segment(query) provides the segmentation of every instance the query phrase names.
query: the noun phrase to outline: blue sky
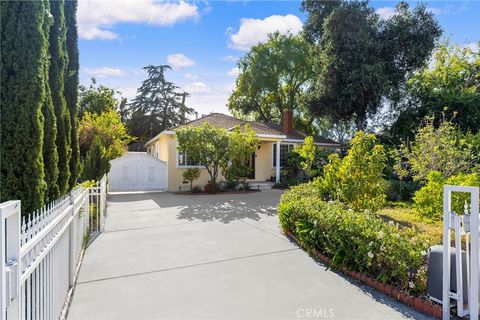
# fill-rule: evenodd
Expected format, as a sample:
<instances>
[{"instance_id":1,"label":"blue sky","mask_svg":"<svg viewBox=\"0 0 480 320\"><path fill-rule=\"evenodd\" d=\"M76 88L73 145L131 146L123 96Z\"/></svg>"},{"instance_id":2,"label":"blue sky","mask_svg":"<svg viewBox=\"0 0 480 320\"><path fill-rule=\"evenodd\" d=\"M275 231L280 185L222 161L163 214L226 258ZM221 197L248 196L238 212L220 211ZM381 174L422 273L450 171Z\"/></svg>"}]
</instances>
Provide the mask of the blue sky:
<instances>
[{"instance_id":1,"label":"blue sky","mask_svg":"<svg viewBox=\"0 0 480 320\"><path fill-rule=\"evenodd\" d=\"M88 84L91 77L95 77L97 82L118 89L126 98L132 98L141 82L146 77L141 68L147 65L170 64L174 69L167 74L168 79L192 95L187 100L188 105L195 108L202 115L213 111L228 113L225 104L234 85L236 73L236 60L245 54L249 47L265 39L267 34L274 31L295 33L300 31L305 15L300 9L300 1L178 1L160 2L152 0L117 0L113 1L97 0L81 0L79 4L78 17L80 41L80 80L82 84ZM444 37L449 37L452 43L474 46L480 38L480 1L427 1L426 5L436 16L444 31ZM389 16L398 1L371 1L371 4L381 16ZM413 6L418 2L410 2Z\"/></svg>"}]
</instances>

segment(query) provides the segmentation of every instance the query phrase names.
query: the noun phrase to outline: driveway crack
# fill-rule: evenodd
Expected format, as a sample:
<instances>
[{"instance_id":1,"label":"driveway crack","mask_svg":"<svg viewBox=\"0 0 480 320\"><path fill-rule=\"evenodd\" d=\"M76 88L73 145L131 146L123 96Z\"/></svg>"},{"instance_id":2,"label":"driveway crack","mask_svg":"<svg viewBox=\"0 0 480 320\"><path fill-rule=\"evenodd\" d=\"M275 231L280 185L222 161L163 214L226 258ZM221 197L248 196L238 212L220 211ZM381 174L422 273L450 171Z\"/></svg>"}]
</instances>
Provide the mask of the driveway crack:
<instances>
[{"instance_id":1,"label":"driveway crack","mask_svg":"<svg viewBox=\"0 0 480 320\"><path fill-rule=\"evenodd\" d=\"M126 278L145 275L169 271L184 269L201 266L220 263L251 258L281 253L299 250L298 246L297 248L286 249L282 250L261 253L249 255L231 258L215 260L206 262L199 263L180 266L168 268L154 270L142 272L123 275L91 280L83 281L78 281L77 284L78 285L105 281Z\"/></svg>"}]
</instances>

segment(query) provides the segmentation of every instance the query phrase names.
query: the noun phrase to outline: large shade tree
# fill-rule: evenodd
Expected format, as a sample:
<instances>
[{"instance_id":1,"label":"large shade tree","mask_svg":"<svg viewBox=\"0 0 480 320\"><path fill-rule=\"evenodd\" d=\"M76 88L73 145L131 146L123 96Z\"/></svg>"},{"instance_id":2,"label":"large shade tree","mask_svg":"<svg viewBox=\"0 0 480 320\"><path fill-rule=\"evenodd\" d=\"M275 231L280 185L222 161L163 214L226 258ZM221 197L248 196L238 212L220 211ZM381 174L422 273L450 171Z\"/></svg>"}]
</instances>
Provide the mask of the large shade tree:
<instances>
[{"instance_id":1,"label":"large shade tree","mask_svg":"<svg viewBox=\"0 0 480 320\"><path fill-rule=\"evenodd\" d=\"M157 133L176 126L185 122L188 117L196 114L195 110L185 105L185 101L186 93L180 93L178 87L173 83L167 80L164 73L172 68L167 65L156 66L150 65L143 68L147 73L148 77L137 90L137 95L131 102L129 109L130 118L127 122L127 126L132 134L142 140L146 140L152 137L154 133Z\"/></svg>"},{"instance_id":2,"label":"large shade tree","mask_svg":"<svg viewBox=\"0 0 480 320\"><path fill-rule=\"evenodd\" d=\"M321 1L305 0L302 7L309 15L304 27L306 39L315 45L314 62L314 69L316 77L309 103L310 110L316 115L330 118L333 122L353 120L359 130L364 128L368 118L377 114L386 98L396 102L399 98L407 78L413 72L424 66L441 32L440 28L432 13L428 11L424 5L419 5L411 11L407 2L398 3L394 16L382 21L367 1L356 2L350 1Z\"/></svg>"},{"instance_id":3,"label":"large shade tree","mask_svg":"<svg viewBox=\"0 0 480 320\"><path fill-rule=\"evenodd\" d=\"M302 107L302 101L303 95L313 75L309 50L310 46L302 37L289 34L285 35L276 33L269 35L268 41L255 46L239 61L238 66L240 73L236 81L236 86L228 102L228 108L236 116L270 122L281 122L283 110L293 110L297 122L306 122L307 126L313 122L313 118Z\"/></svg>"},{"instance_id":4,"label":"large shade tree","mask_svg":"<svg viewBox=\"0 0 480 320\"><path fill-rule=\"evenodd\" d=\"M437 119L436 124L445 117L452 120L463 132L471 131L475 133L479 131L480 107L480 53L474 51L467 47L461 47L444 43L437 48L429 67L426 67L414 74L408 82L406 92L408 96L398 117L385 135L391 142L396 143L401 139L412 138L423 118L428 115Z\"/></svg>"},{"instance_id":5,"label":"large shade tree","mask_svg":"<svg viewBox=\"0 0 480 320\"><path fill-rule=\"evenodd\" d=\"M0 7L1 35L1 87L0 94L1 114L0 123L1 133L0 156L0 168L1 172L0 181L0 201L19 199L22 201L22 212L29 212L39 207L43 204L45 190L44 173L42 152L43 130L43 119L41 111L42 105L45 101L45 77L46 59L48 47L48 35L45 34L44 23L49 11L48 2L42 1L7 1L2 3Z\"/></svg>"}]
</instances>

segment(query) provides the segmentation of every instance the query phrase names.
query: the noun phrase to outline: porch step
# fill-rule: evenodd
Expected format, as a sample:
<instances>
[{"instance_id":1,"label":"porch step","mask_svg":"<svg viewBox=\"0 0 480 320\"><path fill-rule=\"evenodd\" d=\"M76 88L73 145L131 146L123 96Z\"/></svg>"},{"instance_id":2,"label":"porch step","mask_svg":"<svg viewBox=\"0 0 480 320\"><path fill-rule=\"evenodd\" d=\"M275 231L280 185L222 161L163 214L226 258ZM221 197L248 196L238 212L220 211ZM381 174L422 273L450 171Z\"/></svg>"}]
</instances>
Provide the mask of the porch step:
<instances>
[{"instance_id":1,"label":"porch step","mask_svg":"<svg viewBox=\"0 0 480 320\"><path fill-rule=\"evenodd\" d=\"M253 189L258 189L263 190L272 189L273 185L275 184L274 182L264 181L249 181L252 190Z\"/></svg>"}]
</instances>

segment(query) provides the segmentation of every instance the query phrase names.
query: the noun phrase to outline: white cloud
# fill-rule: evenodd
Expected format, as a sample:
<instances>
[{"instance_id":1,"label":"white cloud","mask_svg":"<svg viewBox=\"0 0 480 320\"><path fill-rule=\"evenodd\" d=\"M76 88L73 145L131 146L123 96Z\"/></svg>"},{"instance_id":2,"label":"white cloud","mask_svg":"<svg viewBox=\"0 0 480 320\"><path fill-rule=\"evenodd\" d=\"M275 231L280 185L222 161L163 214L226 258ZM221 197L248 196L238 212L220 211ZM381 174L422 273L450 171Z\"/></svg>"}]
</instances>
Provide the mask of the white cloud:
<instances>
[{"instance_id":1,"label":"white cloud","mask_svg":"<svg viewBox=\"0 0 480 320\"><path fill-rule=\"evenodd\" d=\"M137 92L137 88L133 87L117 87L116 89L121 92L121 96L130 100L131 99L132 99L136 96Z\"/></svg>"},{"instance_id":2,"label":"white cloud","mask_svg":"<svg viewBox=\"0 0 480 320\"><path fill-rule=\"evenodd\" d=\"M221 61L234 62L238 61L239 58L236 56L230 55L225 56L220 58Z\"/></svg>"},{"instance_id":3,"label":"white cloud","mask_svg":"<svg viewBox=\"0 0 480 320\"><path fill-rule=\"evenodd\" d=\"M229 76L233 77L237 77L239 75L240 71L238 67L235 67L230 70L229 71L227 74Z\"/></svg>"},{"instance_id":4,"label":"white cloud","mask_svg":"<svg viewBox=\"0 0 480 320\"><path fill-rule=\"evenodd\" d=\"M116 68L105 67L97 68L91 68L85 67L84 70L85 74L95 77L99 78L116 77L122 77L126 76L126 72L124 70Z\"/></svg>"},{"instance_id":5,"label":"white cloud","mask_svg":"<svg viewBox=\"0 0 480 320\"><path fill-rule=\"evenodd\" d=\"M167 56L167 60L170 65L174 68L178 68L187 67L195 65L195 61L187 57L183 54L182 53L178 53L176 54L172 54Z\"/></svg>"},{"instance_id":6,"label":"white cloud","mask_svg":"<svg viewBox=\"0 0 480 320\"><path fill-rule=\"evenodd\" d=\"M388 19L394 15L395 13L395 8L391 7L383 7L377 9L376 12L380 17L382 19Z\"/></svg>"},{"instance_id":7,"label":"white cloud","mask_svg":"<svg viewBox=\"0 0 480 320\"><path fill-rule=\"evenodd\" d=\"M426 9L435 15L445 14L450 12L449 10L440 8L431 7Z\"/></svg>"},{"instance_id":8,"label":"white cloud","mask_svg":"<svg viewBox=\"0 0 480 320\"><path fill-rule=\"evenodd\" d=\"M83 0L78 2L78 25L79 37L86 40L101 39L110 40L117 39L118 35L110 30L115 25L121 23L139 23L161 26L168 26L187 19L197 19L199 16L199 11L196 5L182 1L172 1L160 2L153 0L137 0L133 1L125 0L108 1L102 0Z\"/></svg>"},{"instance_id":9,"label":"white cloud","mask_svg":"<svg viewBox=\"0 0 480 320\"><path fill-rule=\"evenodd\" d=\"M197 81L199 82L194 82L187 85L182 89L188 93L206 93L210 92L210 89L205 83L201 82Z\"/></svg>"},{"instance_id":10,"label":"white cloud","mask_svg":"<svg viewBox=\"0 0 480 320\"><path fill-rule=\"evenodd\" d=\"M190 73L186 73L185 75L185 79L186 78L189 80L197 80L199 77L197 75Z\"/></svg>"},{"instance_id":11,"label":"white cloud","mask_svg":"<svg viewBox=\"0 0 480 320\"><path fill-rule=\"evenodd\" d=\"M273 33L278 31L281 34L285 34L289 33L294 34L298 34L302 29L302 22L297 16L290 14L283 16L277 15L273 15L263 19L255 19L247 18L241 19L241 23L238 32L231 34L229 47L247 52L251 47L268 39L268 34Z\"/></svg>"},{"instance_id":12,"label":"white cloud","mask_svg":"<svg viewBox=\"0 0 480 320\"><path fill-rule=\"evenodd\" d=\"M465 47L467 47L474 52L478 52L479 51L479 47L477 42L472 42L465 45Z\"/></svg>"}]
</instances>

